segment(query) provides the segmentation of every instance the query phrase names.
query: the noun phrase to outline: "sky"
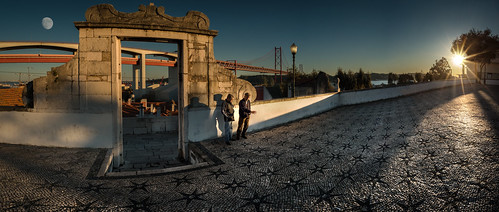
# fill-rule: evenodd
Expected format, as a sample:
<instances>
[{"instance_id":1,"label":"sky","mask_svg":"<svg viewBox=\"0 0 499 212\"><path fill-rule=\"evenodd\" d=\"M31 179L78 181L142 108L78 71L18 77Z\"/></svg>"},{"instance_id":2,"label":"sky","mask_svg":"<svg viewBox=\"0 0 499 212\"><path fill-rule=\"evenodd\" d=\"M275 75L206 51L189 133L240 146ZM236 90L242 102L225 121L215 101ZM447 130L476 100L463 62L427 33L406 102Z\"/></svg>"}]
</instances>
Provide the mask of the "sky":
<instances>
[{"instance_id":1,"label":"sky","mask_svg":"<svg viewBox=\"0 0 499 212\"><path fill-rule=\"evenodd\" d=\"M283 61L284 68L292 66L292 58L289 48L292 43L297 44L296 64L303 64L305 73L316 69L334 75L339 67L348 70L358 71L361 67L364 71L378 73L393 73L426 72L440 57L445 57L451 62L451 44L454 39L473 28L480 30L488 28L495 34L499 34L499 0L477 0L473 1L451 0L395 0L291 1L265 1L257 0L249 1L219 0L145 1L129 0L110 1L90 0L58 1L3 1L0 10L0 21L2 28L0 35L0 41L23 41L78 42L78 31L74 26L74 21L85 21L84 13L90 6L102 3L110 3L120 12L136 12L140 4L148 5L151 1L157 6L164 6L166 14L179 17L185 15L190 9L204 12L210 18L210 29L216 30L220 33L214 39L214 51L216 60L233 60L254 62L250 65L274 68L274 47L282 47ZM53 67L61 64L0 64L0 81L19 79L17 75L10 72L27 72L36 73L31 78L43 75ZM146 48L175 49L174 46L154 45L139 43L123 43L132 47ZM27 52L25 50L5 51L0 54L29 53L51 53L47 50L32 49ZM52 29L48 30L43 28L41 22L44 17L52 17L54 24ZM166 73L158 67L150 67L154 76ZM460 68L451 64L455 71ZM127 77L128 70L123 72Z\"/></svg>"}]
</instances>

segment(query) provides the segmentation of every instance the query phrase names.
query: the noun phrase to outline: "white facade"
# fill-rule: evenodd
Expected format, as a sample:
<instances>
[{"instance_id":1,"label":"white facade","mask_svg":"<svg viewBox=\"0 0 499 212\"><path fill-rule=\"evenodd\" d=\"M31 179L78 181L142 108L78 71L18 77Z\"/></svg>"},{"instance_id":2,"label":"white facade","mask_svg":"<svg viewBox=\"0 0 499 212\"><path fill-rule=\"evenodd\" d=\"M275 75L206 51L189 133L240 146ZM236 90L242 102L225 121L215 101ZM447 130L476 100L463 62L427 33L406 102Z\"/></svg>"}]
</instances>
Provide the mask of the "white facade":
<instances>
[{"instance_id":1,"label":"white facade","mask_svg":"<svg viewBox=\"0 0 499 212\"><path fill-rule=\"evenodd\" d=\"M467 62L465 63L465 67L467 71L466 73L470 79L476 79L480 78L482 83L484 83L488 85L499 85L499 53L497 56L496 54L496 59L492 60L490 64L486 64L483 70L483 72L480 72L480 65L479 63Z\"/></svg>"}]
</instances>

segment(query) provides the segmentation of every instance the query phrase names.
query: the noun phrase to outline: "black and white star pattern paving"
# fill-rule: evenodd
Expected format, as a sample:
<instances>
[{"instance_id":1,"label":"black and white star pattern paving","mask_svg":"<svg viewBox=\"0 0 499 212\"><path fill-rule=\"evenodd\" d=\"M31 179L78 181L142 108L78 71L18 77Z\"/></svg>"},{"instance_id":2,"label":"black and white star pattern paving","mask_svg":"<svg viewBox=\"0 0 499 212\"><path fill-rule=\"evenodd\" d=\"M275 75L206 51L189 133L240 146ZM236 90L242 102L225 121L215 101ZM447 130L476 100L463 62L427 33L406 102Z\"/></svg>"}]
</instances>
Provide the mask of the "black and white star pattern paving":
<instances>
[{"instance_id":1,"label":"black and white star pattern paving","mask_svg":"<svg viewBox=\"0 0 499 212\"><path fill-rule=\"evenodd\" d=\"M210 157L220 161L198 168L161 174L141 175L130 177L99 177L95 174L103 162L108 149L43 147L0 143L0 211L495 211L499 208L499 183L498 179L499 161L499 91L479 84L445 88L403 97L356 105L344 106L272 128L247 133L248 139L234 141L227 146L221 138L194 143L200 148L211 153ZM155 137L149 135L147 142L153 141ZM254 125L250 119L250 131Z\"/></svg>"}]
</instances>

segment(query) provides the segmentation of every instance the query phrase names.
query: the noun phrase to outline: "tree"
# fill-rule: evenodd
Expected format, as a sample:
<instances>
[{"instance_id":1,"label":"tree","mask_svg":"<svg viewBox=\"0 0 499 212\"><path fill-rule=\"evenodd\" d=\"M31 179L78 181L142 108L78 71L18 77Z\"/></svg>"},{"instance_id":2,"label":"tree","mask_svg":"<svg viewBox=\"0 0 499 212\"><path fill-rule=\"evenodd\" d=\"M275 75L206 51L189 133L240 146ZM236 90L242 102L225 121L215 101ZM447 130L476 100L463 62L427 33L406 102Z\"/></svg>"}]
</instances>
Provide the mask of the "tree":
<instances>
[{"instance_id":1,"label":"tree","mask_svg":"<svg viewBox=\"0 0 499 212\"><path fill-rule=\"evenodd\" d=\"M370 75L371 74L366 74L361 68L358 73L355 73L355 78L356 84L354 88L357 89L361 89L372 88L371 80Z\"/></svg>"},{"instance_id":2,"label":"tree","mask_svg":"<svg viewBox=\"0 0 499 212\"><path fill-rule=\"evenodd\" d=\"M342 68L338 68L337 71L337 75L336 75L337 77L340 81L338 86L339 86L341 90L344 90L345 88L344 84L346 79L345 73L343 72Z\"/></svg>"},{"instance_id":3,"label":"tree","mask_svg":"<svg viewBox=\"0 0 499 212\"><path fill-rule=\"evenodd\" d=\"M441 80L449 78L452 70L446 58L444 57L443 56L440 60L436 60L432 67L431 67L429 72L433 77L434 80Z\"/></svg>"},{"instance_id":4,"label":"tree","mask_svg":"<svg viewBox=\"0 0 499 212\"><path fill-rule=\"evenodd\" d=\"M321 70L317 71L316 69L313 69L311 73L312 78L316 78L318 75L320 71Z\"/></svg>"},{"instance_id":5,"label":"tree","mask_svg":"<svg viewBox=\"0 0 499 212\"><path fill-rule=\"evenodd\" d=\"M372 88L372 86L370 74L366 74L361 68L359 72L355 73L350 70L349 71L345 73L342 69L343 68L338 68L337 75L337 76L340 80L340 86L341 90L354 90L361 89Z\"/></svg>"},{"instance_id":6,"label":"tree","mask_svg":"<svg viewBox=\"0 0 499 212\"><path fill-rule=\"evenodd\" d=\"M388 85L392 85L396 83L394 82L398 80L398 75L391 72L388 74Z\"/></svg>"},{"instance_id":7,"label":"tree","mask_svg":"<svg viewBox=\"0 0 499 212\"><path fill-rule=\"evenodd\" d=\"M355 83L354 81L352 72L350 71L347 73L346 73L341 69L343 68L338 68L337 72L337 76L340 80L340 85L341 90L350 90L354 89Z\"/></svg>"},{"instance_id":8,"label":"tree","mask_svg":"<svg viewBox=\"0 0 499 212\"><path fill-rule=\"evenodd\" d=\"M496 52L499 51L499 39L498 35L492 35L490 28L483 31L479 30L471 29L468 33L462 34L452 43L451 52L454 54L462 55L469 61L480 64L480 74L484 69L486 64L490 64L492 60L496 58ZM481 76L479 73L479 77Z\"/></svg>"},{"instance_id":9,"label":"tree","mask_svg":"<svg viewBox=\"0 0 499 212\"><path fill-rule=\"evenodd\" d=\"M414 79L415 77L416 82L418 83L423 82L423 75L421 71L420 73L416 73Z\"/></svg>"},{"instance_id":10,"label":"tree","mask_svg":"<svg viewBox=\"0 0 499 212\"><path fill-rule=\"evenodd\" d=\"M429 82L434 80L433 75L432 75L428 72L427 72L424 77L423 80L423 82Z\"/></svg>"},{"instance_id":11,"label":"tree","mask_svg":"<svg viewBox=\"0 0 499 212\"><path fill-rule=\"evenodd\" d=\"M414 82L414 77L410 74L403 74L399 75L397 84L400 85L409 84Z\"/></svg>"}]
</instances>

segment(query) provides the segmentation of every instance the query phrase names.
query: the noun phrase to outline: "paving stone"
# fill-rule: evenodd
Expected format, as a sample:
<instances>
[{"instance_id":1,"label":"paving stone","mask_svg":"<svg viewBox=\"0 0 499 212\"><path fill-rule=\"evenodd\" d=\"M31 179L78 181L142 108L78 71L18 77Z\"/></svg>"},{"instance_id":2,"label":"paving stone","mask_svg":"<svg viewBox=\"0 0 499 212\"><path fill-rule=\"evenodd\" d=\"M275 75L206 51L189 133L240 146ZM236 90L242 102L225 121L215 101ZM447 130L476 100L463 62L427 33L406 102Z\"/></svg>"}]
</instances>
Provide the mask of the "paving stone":
<instances>
[{"instance_id":1,"label":"paving stone","mask_svg":"<svg viewBox=\"0 0 499 212\"><path fill-rule=\"evenodd\" d=\"M463 87L447 88L389 100L342 107L311 117L262 131L248 134L249 139L236 141L228 147L222 140L205 141L200 143L215 156L222 160L224 164L189 170L174 161L148 162L140 169L133 169L133 163L124 163L128 167L109 174L110 178L93 178L89 176L96 160L108 150L41 147L5 144L0 144L0 211L131 211L256 211L496 211L499 206L499 184L497 172L499 168L499 87L474 85ZM165 141L170 135L158 134L132 137L125 141L126 145L156 145L158 140ZM166 174L160 174L168 170L177 172ZM163 157L157 152L152 151L152 155Z\"/></svg>"}]
</instances>

